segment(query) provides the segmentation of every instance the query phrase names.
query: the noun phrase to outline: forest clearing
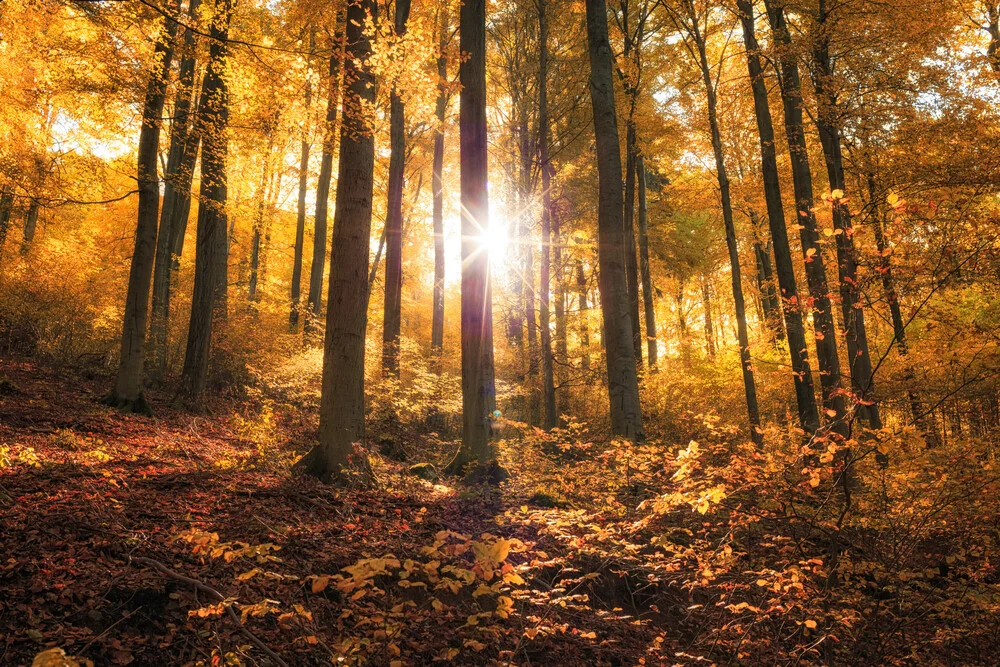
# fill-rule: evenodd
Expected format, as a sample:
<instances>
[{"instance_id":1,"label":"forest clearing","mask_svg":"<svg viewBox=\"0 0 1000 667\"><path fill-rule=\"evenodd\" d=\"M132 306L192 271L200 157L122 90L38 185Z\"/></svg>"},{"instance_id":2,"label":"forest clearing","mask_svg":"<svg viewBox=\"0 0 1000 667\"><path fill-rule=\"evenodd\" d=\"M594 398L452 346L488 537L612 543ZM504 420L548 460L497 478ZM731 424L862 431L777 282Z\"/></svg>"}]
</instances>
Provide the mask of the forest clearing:
<instances>
[{"instance_id":1,"label":"forest clearing","mask_svg":"<svg viewBox=\"0 0 1000 667\"><path fill-rule=\"evenodd\" d=\"M0 664L38 667L284 665L996 665L1000 632L1000 2L987 0L327 0L0 0Z\"/></svg>"}]
</instances>

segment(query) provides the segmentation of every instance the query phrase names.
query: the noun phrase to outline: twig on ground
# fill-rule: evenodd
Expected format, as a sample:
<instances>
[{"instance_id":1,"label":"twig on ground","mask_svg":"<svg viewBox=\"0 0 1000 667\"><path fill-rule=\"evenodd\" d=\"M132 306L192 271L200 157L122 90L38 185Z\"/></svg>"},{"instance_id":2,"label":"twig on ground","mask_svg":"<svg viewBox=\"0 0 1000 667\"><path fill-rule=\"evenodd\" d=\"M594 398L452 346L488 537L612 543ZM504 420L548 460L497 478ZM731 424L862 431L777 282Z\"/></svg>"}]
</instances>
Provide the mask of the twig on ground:
<instances>
[{"instance_id":1,"label":"twig on ground","mask_svg":"<svg viewBox=\"0 0 1000 667\"><path fill-rule=\"evenodd\" d=\"M227 599L217 590L198 580L182 575L171 570L161 563L153 559L142 557L133 557L131 562L153 568L164 575L191 586L207 594L217 601L223 602ZM223 604L230 618L244 635L256 646L271 658L279 667L288 667L287 663L277 654L246 628L234 610L232 604Z\"/></svg>"}]
</instances>

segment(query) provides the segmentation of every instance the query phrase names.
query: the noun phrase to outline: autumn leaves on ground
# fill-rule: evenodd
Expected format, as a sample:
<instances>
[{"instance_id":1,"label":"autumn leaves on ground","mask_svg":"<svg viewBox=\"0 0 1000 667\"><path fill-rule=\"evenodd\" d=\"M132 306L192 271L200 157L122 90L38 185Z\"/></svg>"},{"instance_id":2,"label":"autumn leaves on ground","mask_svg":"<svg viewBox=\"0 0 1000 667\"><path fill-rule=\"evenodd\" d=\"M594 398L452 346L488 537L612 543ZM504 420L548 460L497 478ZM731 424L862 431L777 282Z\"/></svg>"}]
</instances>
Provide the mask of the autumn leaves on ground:
<instances>
[{"instance_id":1,"label":"autumn leaves on ground","mask_svg":"<svg viewBox=\"0 0 1000 667\"><path fill-rule=\"evenodd\" d=\"M995 0L584 0L33 0L0 7L0 665L188 665L993 665L1000 640L1000 335L1000 7Z\"/></svg>"}]
</instances>

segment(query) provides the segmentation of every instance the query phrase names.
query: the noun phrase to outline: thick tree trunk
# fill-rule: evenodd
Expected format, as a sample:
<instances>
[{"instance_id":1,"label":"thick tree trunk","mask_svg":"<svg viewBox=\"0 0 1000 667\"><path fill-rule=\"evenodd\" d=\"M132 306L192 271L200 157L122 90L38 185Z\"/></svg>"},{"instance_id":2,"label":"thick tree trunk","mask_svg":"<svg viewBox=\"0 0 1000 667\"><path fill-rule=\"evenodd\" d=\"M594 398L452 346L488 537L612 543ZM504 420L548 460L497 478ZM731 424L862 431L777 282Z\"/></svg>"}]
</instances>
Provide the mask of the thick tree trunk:
<instances>
[{"instance_id":1,"label":"thick tree trunk","mask_svg":"<svg viewBox=\"0 0 1000 667\"><path fill-rule=\"evenodd\" d=\"M647 362L650 369L655 368L658 360L657 333L656 328L652 281L649 260L648 237L648 216L646 178L646 173L643 156L639 155L637 161L638 197L639 202L638 211L638 225L639 265L642 289L647 350Z\"/></svg>"},{"instance_id":2,"label":"thick tree trunk","mask_svg":"<svg viewBox=\"0 0 1000 667\"><path fill-rule=\"evenodd\" d=\"M443 166L445 143L445 117L447 102L444 86L447 80L447 61L444 54L447 20L441 17L441 51L437 60L438 74L438 92L435 109L436 124L433 150L432 183L434 251L434 274L431 347L432 353L440 365L443 350L445 278L445 253L443 219Z\"/></svg>"},{"instance_id":3,"label":"thick tree trunk","mask_svg":"<svg viewBox=\"0 0 1000 667\"><path fill-rule=\"evenodd\" d=\"M759 136L765 199L778 280L782 301L800 423L805 432L812 433L819 427L819 415L816 404L807 346L790 247L785 222L777 166L774 134L759 50L754 31L753 4L748 0L737 0L746 48L748 70L753 93L756 122Z\"/></svg>"},{"instance_id":4,"label":"thick tree trunk","mask_svg":"<svg viewBox=\"0 0 1000 667\"><path fill-rule=\"evenodd\" d=\"M174 236L173 229L177 211L180 206L189 206L189 198L185 199L182 193L184 182L183 174L188 138L191 133L191 109L194 97L195 63L194 30L185 29L179 68L177 91L174 104L166 172L164 176L164 190L153 272L152 305L149 341L151 348L147 360L148 373L156 380L161 380L166 371L167 357L167 342L172 271L171 242ZM188 14L191 19L197 16L199 0L190 0ZM186 190L190 189L189 179Z\"/></svg>"},{"instance_id":5,"label":"thick tree trunk","mask_svg":"<svg viewBox=\"0 0 1000 667\"><path fill-rule=\"evenodd\" d=\"M147 85L138 144L137 181L138 185L138 210L135 242L130 269L124 313L121 341L120 363L115 387L103 402L126 411L152 415L152 411L145 398L143 390L144 350L151 281L157 243L157 231L160 197L157 164L161 120L172 59L172 44L176 30L174 22L167 20L162 27L154 52L154 68Z\"/></svg>"},{"instance_id":6,"label":"thick tree trunk","mask_svg":"<svg viewBox=\"0 0 1000 667\"><path fill-rule=\"evenodd\" d=\"M388 180L388 196L386 224L386 256L383 323L382 371L385 376L399 377L399 349L401 330L402 255L402 204L405 175L406 144L405 137L405 109L403 101L394 83L390 98L390 156ZM395 32L398 37L404 35L410 10L410 0L395 0Z\"/></svg>"},{"instance_id":7,"label":"thick tree trunk","mask_svg":"<svg viewBox=\"0 0 1000 667\"><path fill-rule=\"evenodd\" d=\"M214 319L217 315L219 296L226 283L224 271L227 261L227 146L229 93L225 75L227 65L229 21L231 12L231 0L215 0L210 31L211 39L209 59L202 88L198 116L199 133L202 138L201 171L196 246L194 287L187 344L178 401L194 411L204 410L202 401L207 382Z\"/></svg>"},{"instance_id":8,"label":"thick tree trunk","mask_svg":"<svg viewBox=\"0 0 1000 667\"><path fill-rule=\"evenodd\" d=\"M629 304L625 252L630 245L625 233L623 214L622 168L619 150L619 137L614 97L614 85L612 63L613 54L608 37L607 10L605 0L587 0L586 7L591 83L590 90L593 110L599 183L598 235L599 284L604 327L611 428L613 434L634 440L644 440Z\"/></svg>"},{"instance_id":9,"label":"thick tree trunk","mask_svg":"<svg viewBox=\"0 0 1000 667\"><path fill-rule=\"evenodd\" d=\"M874 429L883 428L877 404L874 400L873 374L859 284L851 215L845 200L846 191L837 104L837 92L834 88L829 50L830 26L827 20L829 16L826 0L820 0L817 30L813 44L814 80L817 102L816 124L824 154L832 197L833 217L836 239L841 304L852 386L857 404L856 413Z\"/></svg>"},{"instance_id":10,"label":"thick tree trunk","mask_svg":"<svg viewBox=\"0 0 1000 667\"><path fill-rule=\"evenodd\" d=\"M779 49L779 70L786 134L792 171L795 203L809 291L812 302L813 322L824 409L834 419L838 432L845 433L845 407L841 389L841 369L837 346L836 333L824 259L814 210L814 197L811 171L803 124L803 108L801 84L797 60L792 50L791 39L782 6L773 6L771 0L766 0L765 5L774 40Z\"/></svg>"},{"instance_id":11,"label":"thick tree trunk","mask_svg":"<svg viewBox=\"0 0 1000 667\"><path fill-rule=\"evenodd\" d=\"M344 60L343 43L343 16L338 14L338 24L334 39L334 52L330 59L329 68L329 83L326 118L320 170L317 187L316 208L314 219L314 239L308 297L308 314L304 326L306 333L311 332L321 319L323 299L323 283L327 245L327 230L329 198L333 167L333 159L337 133L337 120L341 91L341 75Z\"/></svg>"},{"instance_id":12,"label":"thick tree trunk","mask_svg":"<svg viewBox=\"0 0 1000 667\"><path fill-rule=\"evenodd\" d=\"M462 86L460 99L461 221L462 249L462 322L461 329L462 351L463 427L462 445L448 468L456 473L470 463L486 464L495 461L496 451L492 442L494 413L496 406L494 367L492 305L488 232L490 223L488 206L486 54L486 0L465 0L460 9L460 49L467 57L459 67L459 79Z\"/></svg>"},{"instance_id":13,"label":"thick tree trunk","mask_svg":"<svg viewBox=\"0 0 1000 667\"><path fill-rule=\"evenodd\" d=\"M0 267L2 267L2 258L8 232L10 219L13 209L13 202L14 200L12 188L7 185L0 193Z\"/></svg>"},{"instance_id":14,"label":"thick tree trunk","mask_svg":"<svg viewBox=\"0 0 1000 667\"><path fill-rule=\"evenodd\" d=\"M308 118L312 100L312 85L309 76L310 63L307 57L306 68L306 74L307 78L304 93L307 118L303 125L303 135L300 146L299 184L297 206L297 216L295 242L293 256L293 271L291 285L289 321L290 328L294 331L298 325L300 317L301 299L302 266L303 262L306 213L306 199L308 184L309 160L311 145L309 138L309 123ZM310 32L309 45L311 53L315 46L314 33Z\"/></svg>"},{"instance_id":15,"label":"thick tree trunk","mask_svg":"<svg viewBox=\"0 0 1000 667\"><path fill-rule=\"evenodd\" d=\"M716 94L707 57L705 42L693 4L688 0L687 5L691 23L687 27L691 37L695 41L701 72L707 95L708 115L712 144L716 165L727 245L731 269L732 286L737 323L737 332L751 439L759 445L762 441L759 426L760 422L755 383L751 362L746 321L746 312L743 294L738 246L731 202L730 186L726 168L717 114ZM801 381L797 377L796 386Z\"/></svg>"},{"instance_id":16,"label":"thick tree trunk","mask_svg":"<svg viewBox=\"0 0 1000 667\"><path fill-rule=\"evenodd\" d=\"M377 18L378 4L373 0L361 0L347 4L344 112L341 128L339 166L332 248L320 414L319 443L295 466L326 481L340 481L349 470L366 480L370 473L365 452L354 447L365 442L364 380L365 340L369 294L368 276L372 210L374 156L374 135L365 122L363 105L374 102L375 79L368 64L372 51L371 41L363 29L367 15Z\"/></svg>"},{"instance_id":17,"label":"thick tree trunk","mask_svg":"<svg viewBox=\"0 0 1000 667\"><path fill-rule=\"evenodd\" d=\"M538 0L539 22L539 80L538 87L539 157L542 186L541 236L541 254L539 296L540 301L539 324L541 335L543 410L542 427L547 430L554 428L558 421L554 383L553 354L550 320L552 228L551 166L549 159L550 130L549 126L547 88L548 68L548 24L546 12L546 0Z\"/></svg>"}]
</instances>

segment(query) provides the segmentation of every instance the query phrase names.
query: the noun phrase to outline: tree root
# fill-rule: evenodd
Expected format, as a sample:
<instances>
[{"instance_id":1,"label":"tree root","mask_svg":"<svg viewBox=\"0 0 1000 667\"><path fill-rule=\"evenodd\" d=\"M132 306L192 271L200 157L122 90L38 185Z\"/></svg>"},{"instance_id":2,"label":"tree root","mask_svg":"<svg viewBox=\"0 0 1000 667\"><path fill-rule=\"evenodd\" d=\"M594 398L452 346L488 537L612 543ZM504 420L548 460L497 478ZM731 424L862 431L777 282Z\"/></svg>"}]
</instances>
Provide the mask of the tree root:
<instances>
[{"instance_id":1,"label":"tree root","mask_svg":"<svg viewBox=\"0 0 1000 667\"><path fill-rule=\"evenodd\" d=\"M154 412L145 397L144 392L140 392L138 396L133 400L122 397L114 390L100 400L101 404L114 408L122 412L137 414L149 417L154 417Z\"/></svg>"},{"instance_id":2,"label":"tree root","mask_svg":"<svg viewBox=\"0 0 1000 667\"><path fill-rule=\"evenodd\" d=\"M227 599L215 589L195 579L174 572L158 561L143 557L131 558L131 562L153 568L166 576L187 584L207 594L217 601L223 602ZM233 604L223 604L229 617L242 633L256 646L267 655L280 667L288 667L287 663L276 653L245 627L233 608Z\"/></svg>"}]
</instances>

